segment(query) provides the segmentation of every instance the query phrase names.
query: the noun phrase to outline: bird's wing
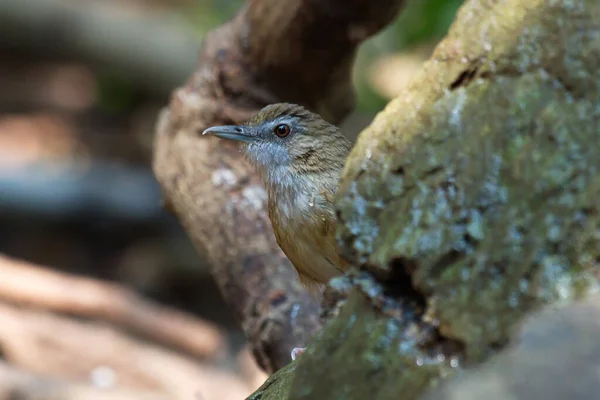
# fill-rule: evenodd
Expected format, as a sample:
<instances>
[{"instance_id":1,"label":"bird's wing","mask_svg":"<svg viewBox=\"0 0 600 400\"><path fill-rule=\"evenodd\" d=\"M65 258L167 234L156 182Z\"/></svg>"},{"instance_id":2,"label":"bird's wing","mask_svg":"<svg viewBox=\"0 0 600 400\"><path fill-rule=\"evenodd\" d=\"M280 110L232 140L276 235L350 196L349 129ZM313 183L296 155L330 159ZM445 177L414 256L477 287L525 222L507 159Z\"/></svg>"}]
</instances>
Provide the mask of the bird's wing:
<instances>
[{"instance_id":1,"label":"bird's wing","mask_svg":"<svg viewBox=\"0 0 600 400\"><path fill-rule=\"evenodd\" d=\"M322 234L315 238L315 244L330 263L336 267L341 273L348 269L349 265L339 254L337 246L336 234L337 220L333 204L334 204L335 190L331 188L331 190L320 192L324 199L329 205L328 207L321 209L314 221L319 227L320 233Z\"/></svg>"},{"instance_id":2,"label":"bird's wing","mask_svg":"<svg viewBox=\"0 0 600 400\"><path fill-rule=\"evenodd\" d=\"M335 224L331 225L329 221L318 217L303 223L292 223L283 225L278 223L279 219L275 218L273 223L275 235L278 244L298 272L300 280L308 287L315 283L325 284L333 277L339 275L343 271L338 264L339 260L335 246Z\"/></svg>"},{"instance_id":3,"label":"bird's wing","mask_svg":"<svg viewBox=\"0 0 600 400\"><path fill-rule=\"evenodd\" d=\"M321 216L318 221L320 235L315 235L312 237L314 245L329 263L342 273L346 270L347 264L341 257L338 252L336 238L336 222L335 215L330 215Z\"/></svg>"},{"instance_id":4,"label":"bird's wing","mask_svg":"<svg viewBox=\"0 0 600 400\"><path fill-rule=\"evenodd\" d=\"M284 218L285 212L281 211L281 205L276 202L274 198L270 196L269 209L269 214L274 230L277 243L292 263L298 272L300 280L308 287L315 284L325 284L332 278L341 274L348 266L337 252L336 239L336 216L332 205L333 189L328 193L321 193L323 196L319 202L314 202L310 213L301 214L306 218Z\"/></svg>"}]
</instances>

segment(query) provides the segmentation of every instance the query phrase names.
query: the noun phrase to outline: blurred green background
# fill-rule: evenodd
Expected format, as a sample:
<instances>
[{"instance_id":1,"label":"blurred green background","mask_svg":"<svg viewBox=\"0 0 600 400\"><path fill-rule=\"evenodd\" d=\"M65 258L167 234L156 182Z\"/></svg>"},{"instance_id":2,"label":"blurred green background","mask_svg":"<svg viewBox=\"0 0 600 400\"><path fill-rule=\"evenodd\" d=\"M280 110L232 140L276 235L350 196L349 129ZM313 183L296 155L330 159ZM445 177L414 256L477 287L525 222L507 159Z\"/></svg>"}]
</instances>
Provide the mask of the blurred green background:
<instances>
[{"instance_id":1,"label":"blurred green background","mask_svg":"<svg viewBox=\"0 0 600 400\"><path fill-rule=\"evenodd\" d=\"M380 33L364 43L360 50L355 67L355 81L357 93L357 112L371 115L381 109L399 90L387 92L376 85L387 78L405 81L414 70L419 61L427 58L433 47L445 34L463 0L409 0L399 18ZM181 1L176 12L183 16L186 25L200 41L205 33L215 28L233 16L244 2L241 0ZM408 53L406 65L401 71L391 71L394 65L382 72L382 68L375 68L387 60L396 58L400 64L404 53ZM372 76L379 73L386 75L378 80ZM124 93L128 92L128 88L123 88ZM407 76L396 77L403 73Z\"/></svg>"},{"instance_id":2,"label":"blurred green background","mask_svg":"<svg viewBox=\"0 0 600 400\"><path fill-rule=\"evenodd\" d=\"M198 47L204 34L232 17L244 2L236 0L0 0L0 253L52 269L122 284L157 301L189 312L223 329L231 346L229 360L234 360L245 344L243 335L224 304L202 260L175 219L161 208L161 194L150 168L154 124L159 110L168 103L171 91L183 83L193 71ZM394 23L362 45L355 67L355 80L358 97L356 112L344 123L344 130L354 137L390 99L395 97L445 34L462 0L411 0ZM241 380L240 372L227 363L218 365ZM0 350L9 344L3 343L0 325ZM213 394L206 399L225 397ZM0 289L0 305L5 300Z\"/></svg>"},{"instance_id":3,"label":"blurred green background","mask_svg":"<svg viewBox=\"0 0 600 400\"><path fill-rule=\"evenodd\" d=\"M463 0L409 0L399 18L380 33L363 44L358 56L355 79L358 97L357 111L371 114L381 109L389 100L389 93L381 93L369 80L369 73L374 74L380 70L368 69L376 60L407 52L411 53L416 51L419 58L426 58L428 52L445 34ZM214 0L210 1L195 2L184 7L190 11L186 15L187 20L199 37L220 24L234 14L244 1L238 0L223 1Z\"/></svg>"}]
</instances>

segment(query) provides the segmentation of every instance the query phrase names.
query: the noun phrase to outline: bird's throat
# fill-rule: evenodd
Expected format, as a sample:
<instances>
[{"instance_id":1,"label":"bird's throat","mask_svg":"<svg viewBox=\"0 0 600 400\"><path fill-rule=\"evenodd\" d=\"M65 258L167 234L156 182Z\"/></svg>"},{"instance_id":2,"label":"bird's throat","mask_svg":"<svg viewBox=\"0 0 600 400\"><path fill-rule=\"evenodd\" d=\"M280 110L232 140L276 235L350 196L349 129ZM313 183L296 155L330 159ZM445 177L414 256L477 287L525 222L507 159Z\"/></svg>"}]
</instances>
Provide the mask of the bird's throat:
<instances>
[{"instance_id":1,"label":"bird's throat","mask_svg":"<svg viewBox=\"0 0 600 400\"><path fill-rule=\"evenodd\" d=\"M314 214L316 209L324 202L319 196L319 190L309 178L301 175L275 169L271 169L265 183L269 198L269 206L276 209L282 223L286 223L292 225L302 225L308 222Z\"/></svg>"}]
</instances>

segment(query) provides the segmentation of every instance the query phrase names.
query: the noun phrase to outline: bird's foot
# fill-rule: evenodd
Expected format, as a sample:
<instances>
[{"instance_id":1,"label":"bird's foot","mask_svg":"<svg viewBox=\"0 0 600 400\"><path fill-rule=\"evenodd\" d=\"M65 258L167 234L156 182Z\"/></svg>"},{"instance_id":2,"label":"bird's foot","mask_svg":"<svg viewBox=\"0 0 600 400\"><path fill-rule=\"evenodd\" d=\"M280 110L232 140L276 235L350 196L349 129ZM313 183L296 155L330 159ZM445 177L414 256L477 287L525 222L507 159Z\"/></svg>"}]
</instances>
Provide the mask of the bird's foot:
<instances>
[{"instance_id":1,"label":"bird's foot","mask_svg":"<svg viewBox=\"0 0 600 400\"><path fill-rule=\"evenodd\" d=\"M291 355L292 360L296 360L306 349L306 346L305 348L301 348L297 347L292 350Z\"/></svg>"}]
</instances>

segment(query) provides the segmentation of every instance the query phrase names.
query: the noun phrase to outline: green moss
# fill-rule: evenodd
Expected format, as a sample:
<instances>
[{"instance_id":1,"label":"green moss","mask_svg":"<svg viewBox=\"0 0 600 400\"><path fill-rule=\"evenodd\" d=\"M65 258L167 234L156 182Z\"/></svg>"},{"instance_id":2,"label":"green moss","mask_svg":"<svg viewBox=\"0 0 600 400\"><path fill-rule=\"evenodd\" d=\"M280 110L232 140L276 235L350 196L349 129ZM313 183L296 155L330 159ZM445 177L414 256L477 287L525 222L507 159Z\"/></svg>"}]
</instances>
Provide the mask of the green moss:
<instances>
[{"instance_id":1,"label":"green moss","mask_svg":"<svg viewBox=\"0 0 600 400\"><path fill-rule=\"evenodd\" d=\"M464 342L469 362L479 361L505 340L524 313L544 303L571 301L599 290L596 275L600 254L598 204L600 193L600 160L599 133L600 37L597 30L600 5L594 1L519 2L515 0L493 5L475 1L465 5L450 33L406 95L392 103L361 136L349 160L338 204L344 224L341 230L347 256L388 271L395 260L410 260L415 266L411 284L426 297L444 335ZM365 161L364 152L376 155Z\"/></svg>"},{"instance_id":2,"label":"green moss","mask_svg":"<svg viewBox=\"0 0 600 400\"><path fill-rule=\"evenodd\" d=\"M313 342L299 360L289 399L365 399L370 398L395 400L401 392L409 398L417 395L425 385L439 377L453 373L456 366L456 361L444 357L439 353L434 355L422 351L419 341L420 327L415 324L415 315L405 315L402 319L391 318L372 306L368 297L355 290L341 312Z\"/></svg>"},{"instance_id":3,"label":"green moss","mask_svg":"<svg viewBox=\"0 0 600 400\"><path fill-rule=\"evenodd\" d=\"M289 391L296 367L296 364L292 362L279 370L268 378L263 385L245 400L283 400L289 398Z\"/></svg>"}]
</instances>

